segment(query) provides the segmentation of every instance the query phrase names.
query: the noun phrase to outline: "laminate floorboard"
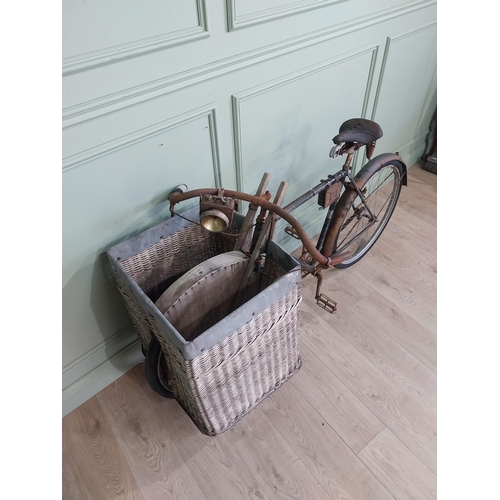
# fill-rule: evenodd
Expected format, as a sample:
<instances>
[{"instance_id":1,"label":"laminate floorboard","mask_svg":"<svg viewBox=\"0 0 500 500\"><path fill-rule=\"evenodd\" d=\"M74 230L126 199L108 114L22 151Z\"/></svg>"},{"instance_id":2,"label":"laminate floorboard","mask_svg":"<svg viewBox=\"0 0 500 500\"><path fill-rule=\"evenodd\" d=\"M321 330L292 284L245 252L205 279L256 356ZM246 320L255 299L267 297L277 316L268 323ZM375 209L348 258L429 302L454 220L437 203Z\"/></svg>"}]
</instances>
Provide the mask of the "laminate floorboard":
<instances>
[{"instance_id":1,"label":"laminate floorboard","mask_svg":"<svg viewBox=\"0 0 500 500\"><path fill-rule=\"evenodd\" d=\"M397 500L435 500L437 496L437 477L415 457L387 427L369 443L358 455L363 462L381 481Z\"/></svg>"},{"instance_id":2,"label":"laminate floorboard","mask_svg":"<svg viewBox=\"0 0 500 500\"><path fill-rule=\"evenodd\" d=\"M388 238L382 237L370 252L369 257L377 264L379 264L396 274L432 301L437 302L436 269L436 256L432 257L434 261L430 268L420 262L422 259L418 256L414 256L406 252L400 248L395 248L394 244L391 244Z\"/></svg>"},{"instance_id":3,"label":"laminate floorboard","mask_svg":"<svg viewBox=\"0 0 500 500\"><path fill-rule=\"evenodd\" d=\"M383 331L397 342L433 372L437 374L437 342L436 335L428 330L382 295L374 291L373 293L359 301L354 306L357 310L368 318Z\"/></svg>"},{"instance_id":4,"label":"laminate floorboard","mask_svg":"<svg viewBox=\"0 0 500 500\"><path fill-rule=\"evenodd\" d=\"M308 293L304 300L316 314L321 316L330 326L370 361L376 367L435 417L437 412L436 405L436 375L397 342L374 324L370 319L363 315L357 314L358 310L346 302L339 302L337 313L332 316L324 310L315 311L314 299Z\"/></svg>"},{"instance_id":5,"label":"laminate floorboard","mask_svg":"<svg viewBox=\"0 0 500 500\"><path fill-rule=\"evenodd\" d=\"M409 211L403 206L398 204L397 208L394 212L391 219L390 228L396 227L410 231L414 236L418 237L420 244L430 245L435 251L437 242L437 231L436 226L421 219L418 212Z\"/></svg>"},{"instance_id":6,"label":"laminate floorboard","mask_svg":"<svg viewBox=\"0 0 500 500\"><path fill-rule=\"evenodd\" d=\"M227 433L214 438L201 434L196 427L175 400L165 399L155 394L146 386L147 401L144 401L144 407L150 407L151 411L157 415L156 431L161 435L169 435L170 445L163 451L168 454L178 452L182 463L188 468L189 472L186 481L193 483L190 488L197 486L203 493L204 497L208 500L259 498L266 500L267 498L254 477L227 438ZM185 490L181 484L180 488L173 491L168 498L184 498ZM134 375L140 380L144 378L142 370L133 369ZM198 498L194 495L187 498Z\"/></svg>"},{"instance_id":7,"label":"laminate floorboard","mask_svg":"<svg viewBox=\"0 0 500 500\"><path fill-rule=\"evenodd\" d=\"M225 434L261 486L268 498L273 499L321 500L332 498L306 466L304 462L275 428L259 406L248 414L236 425Z\"/></svg>"},{"instance_id":8,"label":"laminate floorboard","mask_svg":"<svg viewBox=\"0 0 500 500\"><path fill-rule=\"evenodd\" d=\"M155 406L149 403L148 398L135 378L136 369L124 374L119 383L113 383L97 395L102 409L111 417L110 425L116 437L122 455L128 463L137 484L146 498L151 500L171 498L174 493L184 500L197 497L201 500L206 499L198 484L192 480L192 475L186 462L177 449L175 441L175 428L165 425L161 412L155 411Z\"/></svg>"},{"instance_id":9,"label":"laminate floorboard","mask_svg":"<svg viewBox=\"0 0 500 500\"><path fill-rule=\"evenodd\" d=\"M359 263L345 270L332 269L324 274L323 292L339 303L334 316L317 307L314 298L316 280L310 276L304 279L301 309L300 349L304 363L299 372L228 431L216 437L203 436L176 400L162 398L149 389L141 363L62 419L62 499L67 500L154 500L162 498L173 500L297 499L326 500L423 500L436 498L436 376L437 370L436 311L437 307L436 210L437 176L416 165L408 171L408 187L404 187L393 217L377 244Z\"/></svg>"},{"instance_id":10,"label":"laminate floorboard","mask_svg":"<svg viewBox=\"0 0 500 500\"><path fill-rule=\"evenodd\" d=\"M415 198L411 192L405 188L402 192L398 204L398 208L402 208L407 211L414 214L418 214L417 217L428 224L437 228L437 222L436 217L437 205L435 199L435 192L427 192L421 189L418 191L419 197ZM420 187L417 183L415 190ZM408 181L411 182L413 178Z\"/></svg>"},{"instance_id":11,"label":"laminate floorboard","mask_svg":"<svg viewBox=\"0 0 500 500\"><path fill-rule=\"evenodd\" d=\"M302 344L301 353L303 360L303 365L300 372L290 381L309 403L334 430L345 443L355 452L359 451L386 426L323 364L317 362L316 358L306 346Z\"/></svg>"},{"instance_id":12,"label":"laminate floorboard","mask_svg":"<svg viewBox=\"0 0 500 500\"><path fill-rule=\"evenodd\" d=\"M282 391L278 391L262 403L261 408L276 429L305 464L314 476L328 493L329 497L340 500L346 498L368 498L372 496L379 499L391 499L391 496L379 481L366 467L361 465L357 456L353 451L330 426L327 420L310 405L303 402L303 395L291 384L287 384Z\"/></svg>"},{"instance_id":13,"label":"laminate floorboard","mask_svg":"<svg viewBox=\"0 0 500 500\"><path fill-rule=\"evenodd\" d=\"M437 305L435 301L430 299L418 289L388 269L371 261L371 257L368 255L353 266L352 271L357 276L364 281L374 289L387 298L401 309L420 323L431 332L436 333L437 323Z\"/></svg>"},{"instance_id":14,"label":"laminate floorboard","mask_svg":"<svg viewBox=\"0 0 500 500\"><path fill-rule=\"evenodd\" d=\"M307 304L303 304L304 313L301 325L303 331L302 342L317 356L317 362L322 362L389 428L432 470L436 470L436 419L387 376L369 361L352 345L339 334Z\"/></svg>"},{"instance_id":15,"label":"laminate floorboard","mask_svg":"<svg viewBox=\"0 0 500 500\"><path fill-rule=\"evenodd\" d=\"M100 406L97 397L94 397L72 412L70 418L63 419L63 441L62 460L65 465L63 471L67 473L63 477L63 494L66 499L75 496L87 500L113 498L127 500L145 500L135 479L132 470L121 452L119 442L112 429L112 415L106 414ZM65 481L66 476L71 480ZM67 476L70 470L72 475Z\"/></svg>"},{"instance_id":16,"label":"laminate floorboard","mask_svg":"<svg viewBox=\"0 0 500 500\"><path fill-rule=\"evenodd\" d=\"M435 273L436 273L437 263L436 248L434 244L424 244L421 237L416 234L412 233L411 228L405 227L401 227L391 224L383 233L380 240L384 241L398 251L402 252L410 257L414 261ZM398 213L404 209L397 207Z\"/></svg>"}]
</instances>

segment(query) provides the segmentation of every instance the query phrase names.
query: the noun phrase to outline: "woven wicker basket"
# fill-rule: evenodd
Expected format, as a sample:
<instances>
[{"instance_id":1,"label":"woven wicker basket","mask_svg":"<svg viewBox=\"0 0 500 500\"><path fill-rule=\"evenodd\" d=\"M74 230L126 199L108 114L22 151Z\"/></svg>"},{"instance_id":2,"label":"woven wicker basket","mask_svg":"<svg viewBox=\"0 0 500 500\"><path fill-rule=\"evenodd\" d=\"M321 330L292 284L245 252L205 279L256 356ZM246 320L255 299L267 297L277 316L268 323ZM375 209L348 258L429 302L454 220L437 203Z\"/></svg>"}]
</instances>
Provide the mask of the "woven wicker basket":
<instances>
[{"instance_id":1,"label":"woven wicker basket","mask_svg":"<svg viewBox=\"0 0 500 500\"><path fill-rule=\"evenodd\" d=\"M301 363L298 347L299 325L299 305L301 298L301 282L300 267L295 260L273 241L269 243L261 281L254 297L193 340L187 341L153 304L166 288L187 271L207 259L232 250L243 218L240 214L235 214L235 229L224 234L210 233L197 224L180 217L175 217L143 232L136 236L111 248L107 252L116 276L117 285L123 297L145 353L153 334L158 338L166 358L170 376L169 380L177 400L202 432L209 435L216 435L230 428L259 403L298 371ZM198 221L198 207L194 207L183 214L187 219Z\"/></svg>"}]
</instances>

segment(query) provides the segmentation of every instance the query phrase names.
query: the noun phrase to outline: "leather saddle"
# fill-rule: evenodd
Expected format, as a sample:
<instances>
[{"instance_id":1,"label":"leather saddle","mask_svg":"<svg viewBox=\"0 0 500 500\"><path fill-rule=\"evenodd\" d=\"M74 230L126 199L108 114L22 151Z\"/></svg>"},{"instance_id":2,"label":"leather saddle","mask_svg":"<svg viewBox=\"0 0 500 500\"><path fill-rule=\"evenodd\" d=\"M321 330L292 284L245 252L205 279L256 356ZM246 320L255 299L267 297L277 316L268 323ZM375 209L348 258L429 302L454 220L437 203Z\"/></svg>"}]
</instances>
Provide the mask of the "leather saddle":
<instances>
[{"instance_id":1,"label":"leather saddle","mask_svg":"<svg viewBox=\"0 0 500 500\"><path fill-rule=\"evenodd\" d=\"M383 136L382 128L375 122L367 119L357 118L346 120L339 129L339 134L332 139L335 144L356 142L357 143L369 144L377 140Z\"/></svg>"}]
</instances>

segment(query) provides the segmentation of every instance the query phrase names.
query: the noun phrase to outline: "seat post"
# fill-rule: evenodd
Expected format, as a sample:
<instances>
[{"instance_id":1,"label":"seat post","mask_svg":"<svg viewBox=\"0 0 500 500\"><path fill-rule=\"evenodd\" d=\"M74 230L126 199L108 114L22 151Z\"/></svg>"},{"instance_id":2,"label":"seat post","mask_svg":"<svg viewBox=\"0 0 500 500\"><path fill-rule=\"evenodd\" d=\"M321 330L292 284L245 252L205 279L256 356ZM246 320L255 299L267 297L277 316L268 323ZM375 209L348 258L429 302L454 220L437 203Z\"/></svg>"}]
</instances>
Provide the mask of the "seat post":
<instances>
[{"instance_id":1,"label":"seat post","mask_svg":"<svg viewBox=\"0 0 500 500\"><path fill-rule=\"evenodd\" d=\"M347 157L343 166L343 170L346 171L350 170L351 168L351 164L354 154L355 153L351 152L347 154Z\"/></svg>"}]
</instances>

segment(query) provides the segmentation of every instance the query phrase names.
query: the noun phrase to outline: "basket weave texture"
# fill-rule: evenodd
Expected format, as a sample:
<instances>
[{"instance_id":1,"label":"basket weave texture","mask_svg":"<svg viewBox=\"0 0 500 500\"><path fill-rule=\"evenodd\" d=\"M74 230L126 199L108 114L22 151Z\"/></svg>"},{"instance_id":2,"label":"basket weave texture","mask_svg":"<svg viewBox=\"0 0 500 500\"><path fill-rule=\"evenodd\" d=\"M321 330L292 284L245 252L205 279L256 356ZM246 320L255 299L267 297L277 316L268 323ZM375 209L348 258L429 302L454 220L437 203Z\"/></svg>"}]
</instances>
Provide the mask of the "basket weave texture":
<instances>
[{"instance_id":1,"label":"basket weave texture","mask_svg":"<svg viewBox=\"0 0 500 500\"><path fill-rule=\"evenodd\" d=\"M128 277L135 281L144 292L154 302L173 281L193 267L210 258L233 249L238 234L236 230L225 233L210 233L197 224L192 223L178 232L160 240L143 251L124 260L121 264ZM126 282L118 278L117 286L123 297L124 301L140 340L143 352L146 352L153 333L152 322L130 289Z\"/></svg>"},{"instance_id":2,"label":"basket weave texture","mask_svg":"<svg viewBox=\"0 0 500 500\"><path fill-rule=\"evenodd\" d=\"M200 430L207 435L216 435L230 428L267 396L273 392L298 371L301 365L301 359L298 353L300 284L289 293L237 330L223 341L192 360L185 360L180 352L159 331L155 332L169 361L170 380L175 396Z\"/></svg>"},{"instance_id":3,"label":"basket weave texture","mask_svg":"<svg viewBox=\"0 0 500 500\"><path fill-rule=\"evenodd\" d=\"M144 353L153 335L158 338L167 362L169 373L169 383L177 400L202 433L214 436L226 431L298 371L301 365L301 359L298 348L299 334L299 304L301 300L301 280L278 300L253 316L251 320L242 325L222 341L204 351L193 359L185 359L183 353L165 333L165 328L160 328L151 312L144 309L125 281L117 275L117 283L140 339ZM153 303L171 283L191 268L210 258L233 249L237 234L210 233L194 223L173 234L164 238L120 263L128 278L135 281ZM288 272L276 262L267 257L259 289L254 292L259 293Z\"/></svg>"}]
</instances>

